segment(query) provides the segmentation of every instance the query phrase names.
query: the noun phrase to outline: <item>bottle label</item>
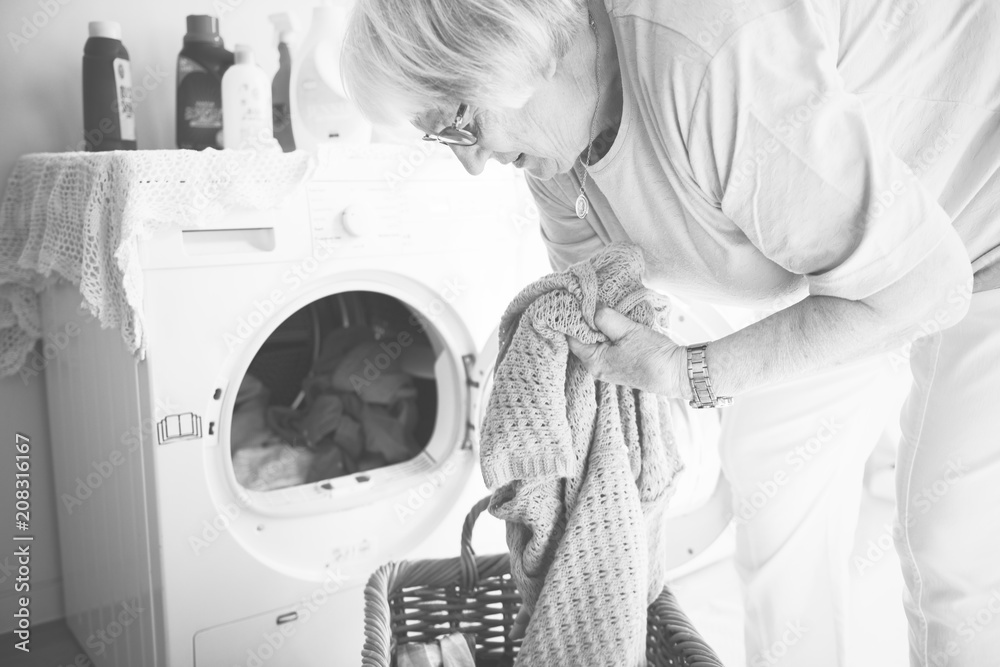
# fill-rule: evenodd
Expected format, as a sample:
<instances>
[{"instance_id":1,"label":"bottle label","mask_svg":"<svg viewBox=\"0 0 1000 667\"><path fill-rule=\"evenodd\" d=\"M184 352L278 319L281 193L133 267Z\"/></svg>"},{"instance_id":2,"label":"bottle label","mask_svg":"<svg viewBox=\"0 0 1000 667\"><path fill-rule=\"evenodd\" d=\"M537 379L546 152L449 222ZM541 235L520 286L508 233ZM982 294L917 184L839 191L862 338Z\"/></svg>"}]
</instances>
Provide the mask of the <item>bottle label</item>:
<instances>
[{"instance_id":1,"label":"bottle label","mask_svg":"<svg viewBox=\"0 0 1000 667\"><path fill-rule=\"evenodd\" d=\"M206 100L197 100L192 105L184 106L184 119L191 128L208 129L212 128L217 129L222 127L222 111L214 102Z\"/></svg>"},{"instance_id":2,"label":"bottle label","mask_svg":"<svg viewBox=\"0 0 1000 667\"><path fill-rule=\"evenodd\" d=\"M117 99L118 116L121 140L126 141L135 141L135 118L131 69L129 60L116 57L113 61L113 66Z\"/></svg>"},{"instance_id":3,"label":"bottle label","mask_svg":"<svg viewBox=\"0 0 1000 667\"><path fill-rule=\"evenodd\" d=\"M198 63L188 58L179 55L178 61L177 74L177 85L179 85L187 75L196 72L207 73L207 70Z\"/></svg>"},{"instance_id":4,"label":"bottle label","mask_svg":"<svg viewBox=\"0 0 1000 667\"><path fill-rule=\"evenodd\" d=\"M209 74L208 70L194 60L181 56L178 59L177 75L178 83L178 95L184 99L185 103L178 111L186 127L194 129L221 129L223 124L221 104L219 102L218 82Z\"/></svg>"},{"instance_id":5,"label":"bottle label","mask_svg":"<svg viewBox=\"0 0 1000 667\"><path fill-rule=\"evenodd\" d=\"M275 135L276 134L287 129L290 125L291 121L290 112L290 107L288 102L277 102L272 105L272 122Z\"/></svg>"}]
</instances>

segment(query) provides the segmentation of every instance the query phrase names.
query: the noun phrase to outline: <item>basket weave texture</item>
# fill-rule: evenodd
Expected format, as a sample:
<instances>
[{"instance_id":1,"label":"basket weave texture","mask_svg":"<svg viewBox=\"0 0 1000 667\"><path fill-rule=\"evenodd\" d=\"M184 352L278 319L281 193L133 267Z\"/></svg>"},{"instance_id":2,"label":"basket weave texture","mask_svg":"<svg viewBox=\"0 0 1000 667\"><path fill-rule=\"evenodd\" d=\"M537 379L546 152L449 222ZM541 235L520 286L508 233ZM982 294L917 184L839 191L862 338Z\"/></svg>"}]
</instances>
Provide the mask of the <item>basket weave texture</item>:
<instances>
[{"instance_id":1,"label":"basket weave texture","mask_svg":"<svg viewBox=\"0 0 1000 667\"><path fill-rule=\"evenodd\" d=\"M461 555L456 558L387 563L373 573L365 589L365 641L362 657L362 667L395 667L395 649L399 644L428 642L455 632L471 633L476 639L476 667L512 667L521 641L509 639L509 634L521 604L521 598L510 575L509 554L476 556L471 545L472 530L476 520L489 503L488 496L477 503L466 518L461 538ZM681 610L667 587L648 608L647 657L649 667L723 667L718 657L704 641Z\"/></svg>"}]
</instances>

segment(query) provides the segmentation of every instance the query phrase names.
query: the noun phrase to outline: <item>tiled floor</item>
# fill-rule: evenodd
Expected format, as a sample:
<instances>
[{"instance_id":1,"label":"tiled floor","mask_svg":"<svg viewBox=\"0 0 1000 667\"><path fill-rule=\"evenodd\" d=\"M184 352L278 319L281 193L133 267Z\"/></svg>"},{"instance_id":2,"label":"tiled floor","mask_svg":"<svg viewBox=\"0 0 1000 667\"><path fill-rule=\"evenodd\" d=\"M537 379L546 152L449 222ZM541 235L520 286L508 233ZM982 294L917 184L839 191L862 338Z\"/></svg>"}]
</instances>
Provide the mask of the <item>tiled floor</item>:
<instances>
[{"instance_id":1,"label":"tiled floor","mask_svg":"<svg viewBox=\"0 0 1000 667\"><path fill-rule=\"evenodd\" d=\"M861 575L853 567L852 606L852 667L906 667L906 627L900 603L901 579L896 555L891 550ZM673 582L672 586L683 608L726 665L738 667L744 664L741 624L742 607L739 592L739 585L730 557L723 557L706 567ZM0 636L0 665L14 667L91 667L63 623L59 621L36 627L32 644L34 649L29 656L13 649L12 635ZM888 502L867 497L863 503L855 544L855 554L864 555L870 540L877 541L891 521L892 507ZM723 555L732 548L723 541L712 547Z\"/></svg>"}]
</instances>

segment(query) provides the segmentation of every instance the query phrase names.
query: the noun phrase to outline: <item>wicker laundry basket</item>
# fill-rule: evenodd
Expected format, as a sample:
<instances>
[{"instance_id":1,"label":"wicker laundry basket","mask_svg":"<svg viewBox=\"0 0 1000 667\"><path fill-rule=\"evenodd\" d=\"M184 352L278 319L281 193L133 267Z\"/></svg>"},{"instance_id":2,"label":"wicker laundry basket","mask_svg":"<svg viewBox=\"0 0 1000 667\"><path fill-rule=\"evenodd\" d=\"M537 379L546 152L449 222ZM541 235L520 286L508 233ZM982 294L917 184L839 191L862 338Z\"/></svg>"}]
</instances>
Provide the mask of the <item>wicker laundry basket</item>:
<instances>
[{"instance_id":1,"label":"wicker laundry basket","mask_svg":"<svg viewBox=\"0 0 1000 667\"><path fill-rule=\"evenodd\" d=\"M395 646L405 643L434 641L439 636L460 632L476 635L476 667L508 667L512 665L520 642L507 638L520 606L520 597L510 576L509 554L476 556L470 544L474 522L489 503L489 496L476 503L466 518L461 539L461 555L457 558L388 563L372 574L365 590L365 638L362 667L394 667ZM651 667L722 667L721 662L692 626L667 587L648 608L647 660Z\"/></svg>"}]
</instances>

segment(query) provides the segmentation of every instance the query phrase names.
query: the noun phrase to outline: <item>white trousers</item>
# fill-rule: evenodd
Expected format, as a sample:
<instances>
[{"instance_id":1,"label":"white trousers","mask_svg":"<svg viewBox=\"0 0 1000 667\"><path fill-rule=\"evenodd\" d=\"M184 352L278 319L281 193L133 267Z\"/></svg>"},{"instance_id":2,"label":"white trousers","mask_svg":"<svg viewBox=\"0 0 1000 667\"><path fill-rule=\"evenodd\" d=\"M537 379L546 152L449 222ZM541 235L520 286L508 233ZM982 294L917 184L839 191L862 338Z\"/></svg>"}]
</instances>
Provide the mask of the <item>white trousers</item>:
<instances>
[{"instance_id":1,"label":"white trousers","mask_svg":"<svg viewBox=\"0 0 1000 667\"><path fill-rule=\"evenodd\" d=\"M911 360L914 382L901 419L902 437L897 462L897 514L895 536L905 581L904 604L909 626L910 662L913 667L974 667L1000 665L1000 288L973 295L968 315L954 327L921 340L912 347Z\"/></svg>"},{"instance_id":2,"label":"white trousers","mask_svg":"<svg viewBox=\"0 0 1000 667\"><path fill-rule=\"evenodd\" d=\"M743 394L725 413L719 451L724 472L731 485L737 526L735 563L742 582L745 611L744 637L748 667L848 667L846 631L849 609L850 557L861 497L865 463L889 419L897 417L901 391L885 357L877 357Z\"/></svg>"},{"instance_id":3,"label":"white trousers","mask_svg":"<svg viewBox=\"0 0 1000 667\"><path fill-rule=\"evenodd\" d=\"M896 419L899 353L870 359L748 393L726 411L720 445L723 470L732 486L737 527L736 565L744 588L746 657L749 667L793 666L846 667L851 552L862 490L864 463L889 420ZM948 330L921 339L907 350L914 379L901 419L902 438L897 463L897 524L894 533L906 584L904 604L909 624L911 664L915 667L981 667L1000 664L1000 289L974 295L967 318Z\"/></svg>"}]
</instances>

